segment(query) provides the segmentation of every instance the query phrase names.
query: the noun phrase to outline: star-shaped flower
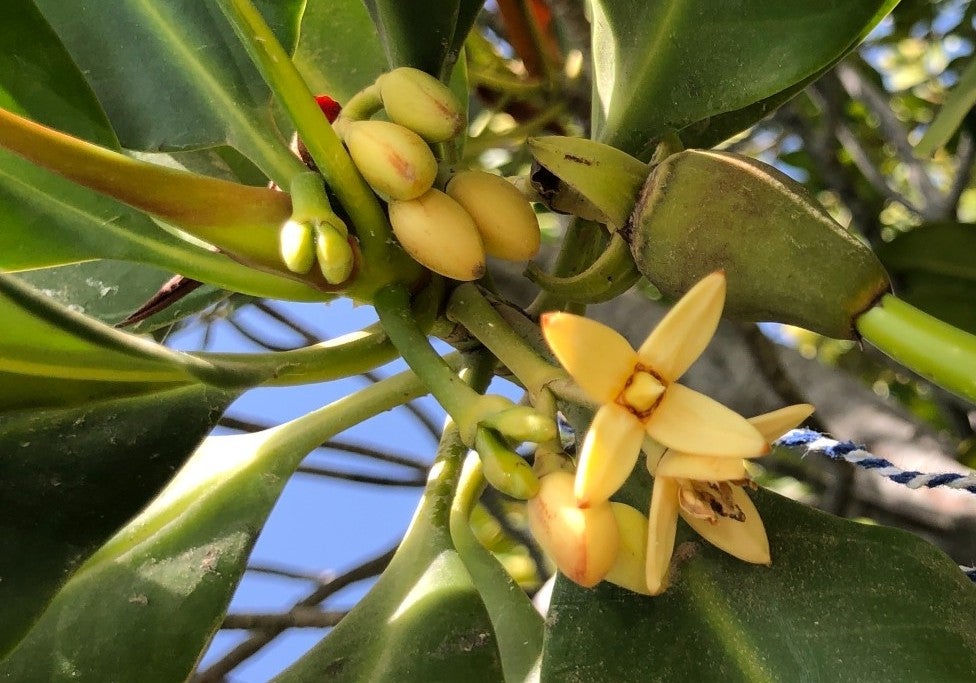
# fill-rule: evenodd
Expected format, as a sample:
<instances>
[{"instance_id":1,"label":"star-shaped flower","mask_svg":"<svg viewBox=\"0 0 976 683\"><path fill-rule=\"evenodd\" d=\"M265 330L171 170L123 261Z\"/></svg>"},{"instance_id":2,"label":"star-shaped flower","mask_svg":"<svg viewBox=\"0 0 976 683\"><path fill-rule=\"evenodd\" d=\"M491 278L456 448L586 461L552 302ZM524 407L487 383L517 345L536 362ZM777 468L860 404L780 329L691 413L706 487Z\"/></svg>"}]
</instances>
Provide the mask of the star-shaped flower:
<instances>
[{"instance_id":1,"label":"star-shaped flower","mask_svg":"<svg viewBox=\"0 0 976 683\"><path fill-rule=\"evenodd\" d=\"M661 593L667 586L667 575L674 547L678 514L706 540L722 550L744 561L756 564L770 564L770 549L764 526L758 512L742 485L749 480L743 459L712 455L701 455L668 450L656 464L649 460L648 468L655 477L648 521L648 537L646 563L647 590L653 595ZM748 421L762 434L767 445L798 425L813 412L813 405L797 404L752 418ZM749 457L757 457L768 449L764 448Z\"/></svg>"},{"instance_id":2,"label":"star-shaped flower","mask_svg":"<svg viewBox=\"0 0 976 683\"><path fill-rule=\"evenodd\" d=\"M559 361L592 400L600 404L580 451L574 490L580 508L605 501L623 484L635 466L645 434L666 447L685 452L740 458L765 453L769 446L760 433L741 416L712 399L675 382L702 353L715 333L724 303L726 284L724 272L718 271L698 282L668 313L636 352L626 339L612 329L588 318L560 312L548 313L541 318L544 336Z\"/></svg>"}]
</instances>

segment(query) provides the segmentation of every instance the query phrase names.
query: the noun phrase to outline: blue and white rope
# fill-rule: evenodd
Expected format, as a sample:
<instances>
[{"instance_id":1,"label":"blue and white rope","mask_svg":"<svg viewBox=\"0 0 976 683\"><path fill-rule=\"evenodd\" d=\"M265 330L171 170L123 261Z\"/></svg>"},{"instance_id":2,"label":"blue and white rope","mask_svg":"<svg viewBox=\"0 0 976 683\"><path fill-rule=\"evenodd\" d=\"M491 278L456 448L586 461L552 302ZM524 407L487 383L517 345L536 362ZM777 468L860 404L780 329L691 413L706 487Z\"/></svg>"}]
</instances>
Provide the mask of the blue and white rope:
<instances>
[{"instance_id":1,"label":"blue and white rope","mask_svg":"<svg viewBox=\"0 0 976 683\"><path fill-rule=\"evenodd\" d=\"M968 475L956 473L943 473L933 474L901 469L886 459L875 456L853 442L834 440L814 430L804 429L796 429L789 432L775 442L776 445L794 448L806 448L808 452L820 453L836 460L842 460L872 471L893 481L913 489L943 486L976 494L976 475Z\"/></svg>"},{"instance_id":2,"label":"blue and white rope","mask_svg":"<svg viewBox=\"0 0 976 683\"><path fill-rule=\"evenodd\" d=\"M966 475L955 473L930 474L898 468L888 460L875 456L851 441L842 442L829 438L814 430L804 429L797 429L789 432L775 442L776 445L795 448L805 448L809 452L821 453L833 459L846 461L868 470L872 470L884 477L913 489L943 486L960 490L976 493L976 475ZM959 566L971 581L976 582L976 567Z\"/></svg>"}]
</instances>

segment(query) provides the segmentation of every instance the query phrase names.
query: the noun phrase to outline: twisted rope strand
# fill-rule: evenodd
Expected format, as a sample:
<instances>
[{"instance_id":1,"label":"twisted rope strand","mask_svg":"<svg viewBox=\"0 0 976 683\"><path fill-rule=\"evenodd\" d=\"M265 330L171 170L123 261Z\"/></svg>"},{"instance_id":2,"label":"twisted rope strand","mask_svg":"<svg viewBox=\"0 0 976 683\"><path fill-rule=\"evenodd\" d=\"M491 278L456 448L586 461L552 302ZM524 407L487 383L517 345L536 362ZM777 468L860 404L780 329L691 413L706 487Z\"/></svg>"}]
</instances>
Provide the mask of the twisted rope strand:
<instances>
[{"instance_id":1,"label":"twisted rope strand","mask_svg":"<svg viewBox=\"0 0 976 683\"><path fill-rule=\"evenodd\" d=\"M796 429L789 432L775 442L775 445L793 448L807 448L807 453L814 452L819 453L834 459L848 462L868 470L872 470L890 480L913 489L943 486L976 494L976 475L972 474L968 475L956 473L926 473L899 468L886 459L877 457L851 441L836 441L814 430L804 429Z\"/></svg>"},{"instance_id":2,"label":"twisted rope strand","mask_svg":"<svg viewBox=\"0 0 976 683\"><path fill-rule=\"evenodd\" d=\"M840 460L848 462L868 470L872 470L890 480L913 489L943 486L976 494L976 475L966 475L955 473L928 474L899 468L886 459L875 456L853 442L834 440L814 430L804 429L796 429L789 432L776 441L775 445L793 448L805 448L808 453L820 453L835 460ZM976 567L960 565L960 570L972 581L976 584Z\"/></svg>"}]
</instances>

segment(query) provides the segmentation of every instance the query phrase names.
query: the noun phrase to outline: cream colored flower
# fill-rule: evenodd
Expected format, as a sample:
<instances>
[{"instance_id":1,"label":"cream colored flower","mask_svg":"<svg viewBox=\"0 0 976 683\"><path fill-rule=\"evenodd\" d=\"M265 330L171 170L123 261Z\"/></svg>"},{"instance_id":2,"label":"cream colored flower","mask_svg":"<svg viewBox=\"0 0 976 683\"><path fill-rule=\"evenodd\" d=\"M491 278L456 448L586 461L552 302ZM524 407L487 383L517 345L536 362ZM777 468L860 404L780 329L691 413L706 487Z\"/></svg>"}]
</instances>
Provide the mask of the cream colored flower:
<instances>
[{"instance_id":1,"label":"cream colored flower","mask_svg":"<svg viewBox=\"0 0 976 683\"><path fill-rule=\"evenodd\" d=\"M740 458L765 453L769 448L762 435L741 416L708 397L675 382L702 353L716 330L724 303L726 284L724 273L720 271L701 279L671 310L636 351L618 332L591 319L561 312L545 314L541 320L544 336L559 361L594 402L601 404L582 444L574 489L578 506L585 507L605 501L622 485L635 466L645 434L666 447L683 452L707 453L714 457Z\"/></svg>"},{"instance_id":2,"label":"cream colored flower","mask_svg":"<svg viewBox=\"0 0 976 683\"><path fill-rule=\"evenodd\" d=\"M771 560L768 540L764 526L757 510L741 484L750 480L743 460L719 456L692 454L669 449L656 463L648 461L648 468L655 477L648 521L646 576L648 591L653 595L663 592L667 586L668 571L674 547L678 515L707 541L724 551L746 562L769 565ZM807 404L798 404L752 418L748 421L760 432L767 445L799 424L813 412L813 407ZM768 449L764 448L749 457L757 457Z\"/></svg>"}]
</instances>

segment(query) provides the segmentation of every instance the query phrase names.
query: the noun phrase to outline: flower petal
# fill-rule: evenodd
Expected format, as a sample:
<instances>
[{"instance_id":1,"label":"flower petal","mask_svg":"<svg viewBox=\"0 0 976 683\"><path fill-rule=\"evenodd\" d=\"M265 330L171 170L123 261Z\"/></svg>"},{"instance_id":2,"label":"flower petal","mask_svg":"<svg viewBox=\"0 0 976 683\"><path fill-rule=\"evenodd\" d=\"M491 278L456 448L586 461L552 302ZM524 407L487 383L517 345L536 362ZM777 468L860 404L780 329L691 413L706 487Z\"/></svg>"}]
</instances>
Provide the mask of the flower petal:
<instances>
[{"instance_id":1,"label":"flower petal","mask_svg":"<svg viewBox=\"0 0 976 683\"><path fill-rule=\"evenodd\" d=\"M650 436L668 447L683 452L703 454L719 457L757 457L768 452L770 446L760 433L742 416L705 395L678 384L672 384L668 388L658 406L645 424L645 429Z\"/></svg>"},{"instance_id":2,"label":"flower petal","mask_svg":"<svg viewBox=\"0 0 976 683\"><path fill-rule=\"evenodd\" d=\"M609 503L582 510L576 506L573 496L573 476L567 472L557 471L541 477L539 494L526 503L530 529L542 548L554 561L560 571L573 581L585 587L592 587L601 581L614 565L618 550L618 528L616 518Z\"/></svg>"},{"instance_id":3,"label":"flower petal","mask_svg":"<svg viewBox=\"0 0 976 683\"><path fill-rule=\"evenodd\" d=\"M724 481L740 481L749 478L743 460L736 458L728 458L668 451L666 455L662 458L655 472L657 476L715 482Z\"/></svg>"},{"instance_id":4,"label":"flower petal","mask_svg":"<svg viewBox=\"0 0 976 683\"><path fill-rule=\"evenodd\" d=\"M643 513L624 503L610 502L617 523L619 536L619 548L615 564L603 579L637 593L647 595L648 591L646 584L646 551L648 535L648 521Z\"/></svg>"},{"instance_id":5,"label":"flower petal","mask_svg":"<svg viewBox=\"0 0 976 683\"><path fill-rule=\"evenodd\" d=\"M668 448L646 435L645 429L645 436L642 443L642 449L645 454L645 465L648 472L653 476L662 457L668 452Z\"/></svg>"},{"instance_id":6,"label":"flower petal","mask_svg":"<svg viewBox=\"0 0 976 683\"><path fill-rule=\"evenodd\" d=\"M749 423L757 429L770 444L787 432L796 427L814 412L814 406L807 404L795 404L748 419Z\"/></svg>"},{"instance_id":7,"label":"flower petal","mask_svg":"<svg viewBox=\"0 0 976 683\"><path fill-rule=\"evenodd\" d=\"M648 535L646 573L647 587L651 595L657 595L663 592L667 586L668 573L673 552L677 527L678 505L677 497L679 488L676 480L666 477L656 477L654 481L648 523Z\"/></svg>"},{"instance_id":8,"label":"flower petal","mask_svg":"<svg viewBox=\"0 0 976 683\"><path fill-rule=\"evenodd\" d=\"M594 417L581 448L575 482L575 494L577 505L584 508L604 502L621 487L635 467L644 437L644 430L639 420L627 410L616 404L608 403L600 407Z\"/></svg>"},{"instance_id":9,"label":"flower petal","mask_svg":"<svg viewBox=\"0 0 976 683\"><path fill-rule=\"evenodd\" d=\"M706 540L720 549L746 562L768 565L771 563L769 544L763 523L754 504L741 486L732 486L733 501L745 515L745 521L741 522L722 517L715 523L680 512L683 519Z\"/></svg>"},{"instance_id":10,"label":"flower petal","mask_svg":"<svg viewBox=\"0 0 976 683\"><path fill-rule=\"evenodd\" d=\"M562 312L545 313L541 321L543 335L558 360L589 397L598 403L608 403L614 401L633 372L637 361L637 355L628 341L614 330L598 322L584 317Z\"/></svg>"},{"instance_id":11,"label":"flower petal","mask_svg":"<svg viewBox=\"0 0 976 683\"><path fill-rule=\"evenodd\" d=\"M652 369L669 382L677 380L697 359L705 349L715 333L725 301L726 283L724 271L717 271L701 280L678 301L656 327L637 351L641 363Z\"/></svg>"}]
</instances>

